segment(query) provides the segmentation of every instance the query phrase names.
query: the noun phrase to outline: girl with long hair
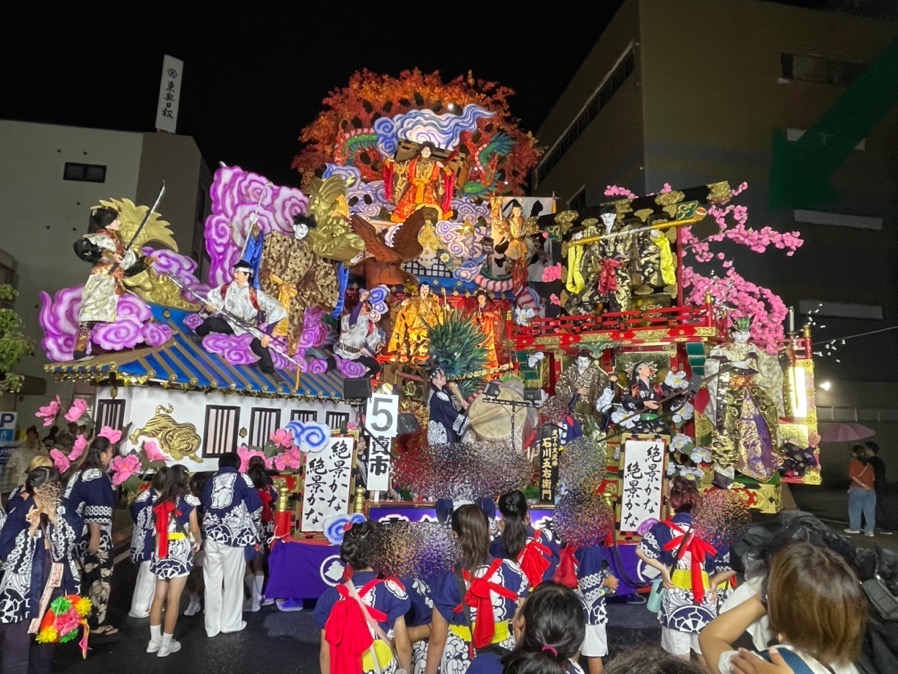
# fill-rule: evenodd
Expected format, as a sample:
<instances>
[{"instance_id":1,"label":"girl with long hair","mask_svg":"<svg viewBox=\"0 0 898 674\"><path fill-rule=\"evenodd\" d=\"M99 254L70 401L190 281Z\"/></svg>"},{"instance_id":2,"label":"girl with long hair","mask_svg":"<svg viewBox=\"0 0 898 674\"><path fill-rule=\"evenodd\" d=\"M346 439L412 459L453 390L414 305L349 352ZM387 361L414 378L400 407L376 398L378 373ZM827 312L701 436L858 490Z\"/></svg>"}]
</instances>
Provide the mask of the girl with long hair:
<instances>
[{"instance_id":1,"label":"girl with long hair","mask_svg":"<svg viewBox=\"0 0 898 674\"><path fill-rule=\"evenodd\" d=\"M85 593L92 603L92 611L89 621L92 636L110 637L118 634L119 630L107 622L113 567L112 517L117 495L116 490L108 473L109 465L114 455L114 447L107 437L98 436L91 442L79 467L68 479L64 496L84 522L78 550L82 562Z\"/></svg>"},{"instance_id":2,"label":"girl with long hair","mask_svg":"<svg viewBox=\"0 0 898 674\"><path fill-rule=\"evenodd\" d=\"M182 465L175 465L165 472L158 489L158 495L153 505L153 518L155 541L151 563L151 572L156 578L156 588L150 612L150 639L147 649L147 653L156 653L157 657L165 657L180 650L180 643L172 638L177 624L181 596L193 564L194 555L201 548L202 540L196 510L199 500L188 493L188 470Z\"/></svg>"},{"instance_id":3,"label":"girl with long hair","mask_svg":"<svg viewBox=\"0 0 898 674\"><path fill-rule=\"evenodd\" d=\"M515 644L510 625L520 602L529 590L527 578L515 561L492 557L489 552L490 538L488 517L480 506L469 504L460 507L451 514L451 529L458 542L460 561L453 570L437 577L432 586L433 615L425 674L437 674L438 669L444 671L465 672L478 652L493 648L511 650Z\"/></svg>"},{"instance_id":4,"label":"girl with long hair","mask_svg":"<svg viewBox=\"0 0 898 674\"><path fill-rule=\"evenodd\" d=\"M490 544L490 553L493 557L515 560L527 577L531 590L546 580L552 579L557 565L560 547L549 530L537 530L531 525L527 497L519 490L515 490L502 495L497 503L503 519L498 524L500 533Z\"/></svg>"},{"instance_id":5,"label":"girl with long hair","mask_svg":"<svg viewBox=\"0 0 898 674\"><path fill-rule=\"evenodd\" d=\"M268 573L268 556L273 539L275 526L274 519L274 512L277 502L277 494L271 478L267 472L263 461L255 462L260 457L253 457L248 468L248 475L258 493L263 505L261 519L260 542L248 551L247 571L244 579L249 599L244 604L244 611L258 612L262 606L263 598L263 590Z\"/></svg>"}]
</instances>

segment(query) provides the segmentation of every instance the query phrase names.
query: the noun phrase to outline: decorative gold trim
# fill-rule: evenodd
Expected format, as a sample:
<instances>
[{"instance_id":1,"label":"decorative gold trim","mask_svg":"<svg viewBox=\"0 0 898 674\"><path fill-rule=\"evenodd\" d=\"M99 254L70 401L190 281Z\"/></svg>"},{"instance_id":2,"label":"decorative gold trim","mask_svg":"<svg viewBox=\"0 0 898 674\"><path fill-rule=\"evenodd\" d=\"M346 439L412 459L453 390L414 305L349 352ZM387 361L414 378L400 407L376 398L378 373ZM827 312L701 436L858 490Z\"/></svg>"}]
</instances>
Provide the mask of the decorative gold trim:
<instances>
[{"instance_id":1,"label":"decorative gold trim","mask_svg":"<svg viewBox=\"0 0 898 674\"><path fill-rule=\"evenodd\" d=\"M709 191L707 196L707 200L714 203L724 203L729 201L732 196L732 190L728 182L724 181L713 183L707 185Z\"/></svg>"},{"instance_id":2,"label":"decorative gold trim","mask_svg":"<svg viewBox=\"0 0 898 674\"><path fill-rule=\"evenodd\" d=\"M682 192L673 190L669 192L658 194L655 199L655 203L662 207L679 203L685 199L685 194Z\"/></svg>"}]
</instances>

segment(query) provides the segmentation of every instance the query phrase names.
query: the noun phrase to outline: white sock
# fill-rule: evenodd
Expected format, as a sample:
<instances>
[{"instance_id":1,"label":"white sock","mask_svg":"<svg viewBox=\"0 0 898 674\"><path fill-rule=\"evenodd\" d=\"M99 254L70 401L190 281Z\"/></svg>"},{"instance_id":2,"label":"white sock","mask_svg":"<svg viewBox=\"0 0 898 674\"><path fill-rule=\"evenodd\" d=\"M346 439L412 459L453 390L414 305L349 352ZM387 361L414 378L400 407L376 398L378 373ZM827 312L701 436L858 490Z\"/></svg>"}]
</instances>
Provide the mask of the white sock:
<instances>
[{"instance_id":1,"label":"white sock","mask_svg":"<svg viewBox=\"0 0 898 674\"><path fill-rule=\"evenodd\" d=\"M254 582L252 598L252 611L257 611L260 609L262 598L262 591L265 579L263 575L254 575Z\"/></svg>"},{"instance_id":2,"label":"white sock","mask_svg":"<svg viewBox=\"0 0 898 674\"><path fill-rule=\"evenodd\" d=\"M159 625L150 625L151 639L152 642L159 643L162 638L162 628L161 624Z\"/></svg>"}]
</instances>

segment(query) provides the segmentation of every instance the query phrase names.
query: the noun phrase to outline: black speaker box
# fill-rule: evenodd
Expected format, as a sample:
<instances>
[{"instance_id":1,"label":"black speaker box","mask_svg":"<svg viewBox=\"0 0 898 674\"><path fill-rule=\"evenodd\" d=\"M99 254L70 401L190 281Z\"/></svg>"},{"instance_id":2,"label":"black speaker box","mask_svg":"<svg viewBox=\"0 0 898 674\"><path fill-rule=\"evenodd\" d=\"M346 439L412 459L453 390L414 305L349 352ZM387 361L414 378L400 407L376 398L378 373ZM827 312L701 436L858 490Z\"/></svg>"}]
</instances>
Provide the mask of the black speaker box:
<instances>
[{"instance_id":1,"label":"black speaker box","mask_svg":"<svg viewBox=\"0 0 898 674\"><path fill-rule=\"evenodd\" d=\"M371 382L369 378L348 378L344 380L343 395L343 399L366 399L370 397L371 393Z\"/></svg>"}]
</instances>

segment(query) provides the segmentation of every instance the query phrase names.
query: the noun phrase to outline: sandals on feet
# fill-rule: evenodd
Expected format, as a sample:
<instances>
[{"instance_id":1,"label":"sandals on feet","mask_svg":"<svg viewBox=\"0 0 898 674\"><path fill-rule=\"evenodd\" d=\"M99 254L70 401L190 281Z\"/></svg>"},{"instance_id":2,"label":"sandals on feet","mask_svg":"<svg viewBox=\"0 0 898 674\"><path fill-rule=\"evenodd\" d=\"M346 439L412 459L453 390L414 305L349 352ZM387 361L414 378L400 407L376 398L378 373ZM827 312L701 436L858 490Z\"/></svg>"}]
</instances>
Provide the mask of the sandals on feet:
<instances>
[{"instance_id":1,"label":"sandals on feet","mask_svg":"<svg viewBox=\"0 0 898 674\"><path fill-rule=\"evenodd\" d=\"M99 626L92 631L92 635L97 636L113 636L118 635L119 629L109 624L105 624Z\"/></svg>"}]
</instances>

